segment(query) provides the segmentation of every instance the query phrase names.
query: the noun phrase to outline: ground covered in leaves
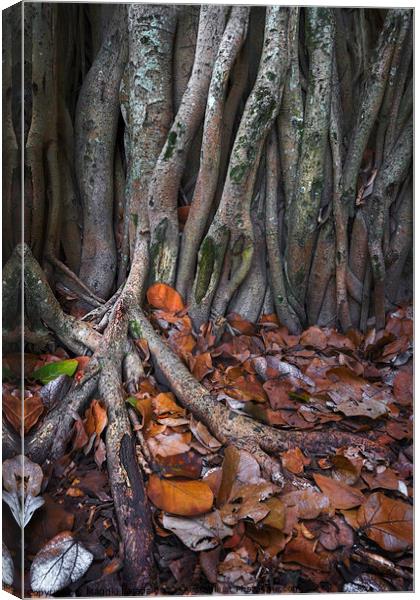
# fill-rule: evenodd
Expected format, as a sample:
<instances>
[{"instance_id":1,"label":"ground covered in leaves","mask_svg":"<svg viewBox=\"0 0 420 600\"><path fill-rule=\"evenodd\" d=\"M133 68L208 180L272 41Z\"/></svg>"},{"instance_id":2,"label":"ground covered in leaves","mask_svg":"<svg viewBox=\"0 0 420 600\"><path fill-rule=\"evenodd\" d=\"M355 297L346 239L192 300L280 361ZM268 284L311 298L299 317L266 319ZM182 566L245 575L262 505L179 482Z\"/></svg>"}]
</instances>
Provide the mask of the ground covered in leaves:
<instances>
[{"instance_id":1,"label":"ground covered in leaves","mask_svg":"<svg viewBox=\"0 0 420 600\"><path fill-rule=\"evenodd\" d=\"M126 392L133 425L138 433L138 456L147 477L147 492L152 505L155 531L155 558L159 571L158 594L310 592L411 590L412 586L412 317L410 307L399 308L389 315L384 332L368 331L365 335L352 331L345 336L332 329L311 327L299 336L292 336L269 314L256 326L231 313L218 343L210 324L195 335L185 307L176 293L160 284L148 290L149 315L153 324L211 394L231 408L279 428L319 432L323 436L341 431L359 433L377 441L379 448L389 447L391 460L356 447L332 447L328 454L308 456L297 446L276 457L294 481L281 489L263 477L254 456L233 446L223 447L202 424L178 404L150 356L146 342L136 342L147 373L134 395ZM25 579L27 590L84 596L123 593L118 531L107 476L104 438L108 416L99 398L94 398L85 414L75 418L73 436L66 455L47 472L33 474L35 507L25 515ZM89 357L69 357L62 348L55 348L52 354L26 356L25 432L36 430L47 411L62 397L74 377L80 379ZM10 426L20 430L19 394L12 376L19 360L11 354L4 358L3 413ZM13 507L13 486L7 482L13 459L3 464L7 508L4 519L4 539L12 560L18 561L18 510ZM71 571L51 581L51 556L63 571L67 569L65 557L74 552Z\"/></svg>"}]
</instances>

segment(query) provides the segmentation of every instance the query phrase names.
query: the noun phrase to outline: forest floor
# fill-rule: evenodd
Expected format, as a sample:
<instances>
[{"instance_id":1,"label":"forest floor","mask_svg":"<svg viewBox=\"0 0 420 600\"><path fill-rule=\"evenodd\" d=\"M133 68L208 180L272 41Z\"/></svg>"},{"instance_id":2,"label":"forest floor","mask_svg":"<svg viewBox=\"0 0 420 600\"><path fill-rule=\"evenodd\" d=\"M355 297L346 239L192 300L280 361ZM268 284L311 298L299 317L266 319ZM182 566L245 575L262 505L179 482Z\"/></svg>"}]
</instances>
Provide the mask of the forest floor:
<instances>
[{"instance_id":1,"label":"forest floor","mask_svg":"<svg viewBox=\"0 0 420 600\"><path fill-rule=\"evenodd\" d=\"M217 343L210 325L202 327L199 335L194 335L188 314L177 294L154 287L148 291L148 317L173 349L210 393L232 409L282 429L310 432L319 431L324 438L334 431L330 453L307 455L295 446L278 456L287 479L283 489L264 478L254 456L233 446L223 447L200 422L179 405L153 361L143 340L136 341L146 371L135 394L126 393L139 442L137 454L145 472L155 531L155 559L158 570L157 594L266 593L412 590L412 578L412 409L413 393L412 348L412 307L402 307L389 314L384 332L369 331L364 335L352 330L345 335L328 328L311 327L298 336L290 335L271 314L255 325L234 314L228 315L223 336ZM66 454L44 474L40 493L45 503L35 512L25 530L25 563L27 591L30 595L29 571L35 556L57 535L68 530L94 557L84 575L61 590L60 595L94 596L125 594L118 528L108 482L105 443L107 416L103 403L96 396L82 417L75 416L73 435ZM55 346L48 355L26 354L25 432L35 431L49 409L63 397L73 377L80 378L89 359L79 356L74 364L63 348ZM4 356L3 411L7 422L19 431L18 391L13 378L18 359L13 355ZM337 446L341 431L355 433L377 442L378 452L357 447ZM18 530L8 509L4 516L4 540L12 555L18 553Z\"/></svg>"}]
</instances>

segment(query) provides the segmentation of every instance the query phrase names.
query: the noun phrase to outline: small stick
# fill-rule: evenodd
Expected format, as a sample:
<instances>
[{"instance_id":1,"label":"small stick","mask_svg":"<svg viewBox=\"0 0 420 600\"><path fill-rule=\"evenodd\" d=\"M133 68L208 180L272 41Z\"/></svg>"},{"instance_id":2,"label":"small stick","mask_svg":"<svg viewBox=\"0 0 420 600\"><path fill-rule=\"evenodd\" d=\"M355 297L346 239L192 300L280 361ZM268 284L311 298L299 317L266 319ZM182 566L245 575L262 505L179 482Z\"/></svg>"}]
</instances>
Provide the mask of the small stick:
<instances>
[{"instance_id":1,"label":"small stick","mask_svg":"<svg viewBox=\"0 0 420 600\"><path fill-rule=\"evenodd\" d=\"M140 452L137 452L137 457L139 461L141 467L144 472L149 476L153 471L149 465L153 464L153 460L146 442L143 435L141 431L141 426L138 418L136 413L134 409L129 407L128 410L129 416L139 444L140 448Z\"/></svg>"}]
</instances>

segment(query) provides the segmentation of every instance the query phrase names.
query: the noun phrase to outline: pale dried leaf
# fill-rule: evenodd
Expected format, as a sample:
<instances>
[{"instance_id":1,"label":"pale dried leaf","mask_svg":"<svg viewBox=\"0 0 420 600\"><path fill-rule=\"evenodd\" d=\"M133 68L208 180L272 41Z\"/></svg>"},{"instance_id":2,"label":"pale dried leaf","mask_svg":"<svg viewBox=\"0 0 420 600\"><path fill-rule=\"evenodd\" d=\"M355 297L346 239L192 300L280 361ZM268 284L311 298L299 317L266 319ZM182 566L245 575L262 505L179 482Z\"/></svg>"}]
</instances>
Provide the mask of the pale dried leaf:
<instances>
[{"instance_id":1,"label":"pale dried leaf","mask_svg":"<svg viewBox=\"0 0 420 600\"><path fill-rule=\"evenodd\" d=\"M212 549L219 545L222 539L233 534L233 530L222 522L219 511L214 511L204 516L195 519L175 517L167 514L163 515L162 523L164 528L171 531L189 548L194 551L200 551Z\"/></svg>"},{"instance_id":2,"label":"pale dried leaf","mask_svg":"<svg viewBox=\"0 0 420 600\"><path fill-rule=\"evenodd\" d=\"M93 555L74 539L70 532L62 532L56 536L45 545L35 557L31 566L30 575L31 585L33 592L39 592L48 594L52 594L64 588L69 584L78 580L84 575L90 566L93 560Z\"/></svg>"},{"instance_id":3,"label":"pale dried leaf","mask_svg":"<svg viewBox=\"0 0 420 600\"><path fill-rule=\"evenodd\" d=\"M23 455L18 455L10 459L4 461L2 466L3 482L4 488L9 492L19 492L19 481L25 480L24 495L29 494L36 497L40 491L43 478L43 473L41 467Z\"/></svg>"},{"instance_id":4,"label":"pale dried leaf","mask_svg":"<svg viewBox=\"0 0 420 600\"><path fill-rule=\"evenodd\" d=\"M24 505L22 507L22 497L15 492L9 492L3 491L3 500L7 503L11 510L13 516L20 527L24 527L28 524L36 510L44 504L44 499L40 496L35 497L30 494L27 495L24 501Z\"/></svg>"}]
</instances>

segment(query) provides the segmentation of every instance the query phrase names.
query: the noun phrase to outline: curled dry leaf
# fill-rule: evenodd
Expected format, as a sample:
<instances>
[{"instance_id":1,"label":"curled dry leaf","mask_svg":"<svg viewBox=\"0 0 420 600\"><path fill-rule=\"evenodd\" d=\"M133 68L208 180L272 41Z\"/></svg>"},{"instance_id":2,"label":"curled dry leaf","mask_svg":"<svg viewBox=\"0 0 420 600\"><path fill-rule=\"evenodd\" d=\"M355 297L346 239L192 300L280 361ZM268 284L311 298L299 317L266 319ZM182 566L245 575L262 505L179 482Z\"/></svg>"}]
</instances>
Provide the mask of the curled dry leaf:
<instances>
[{"instance_id":1,"label":"curled dry leaf","mask_svg":"<svg viewBox=\"0 0 420 600\"><path fill-rule=\"evenodd\" d=\"M357 516L357 521L364 534L386 551L395 552L406 550L412 546L413 542L413 510L410 504L397 500L392 499L382 493L378 492L371 495L368 499L365 504L360 507Z\"/></svg>"},{"instance_id":2,"label":"curled dry leaf","mask_svg":"<svg viewBox=\"0 0 420 600\"><path fill-rule=\"evenodd\" d=\"M336 480L317 473L316 472L313 476L317 485L329 499L332 506L337 509L350 509L361 505L365 500L364 494L357 489L351 487L342 481Z\"/></svg>"},{"instance_id":3,"label":"curled dry leaf","mask_svg":"<svg viewBox=\"0 0 420 600\"><path fill-rule=\"evenodd\" d=\"M228 446L225 450L222 468L222 477L217 497L217 505L221 506L230 499L233 486L236 481L243 483L256 483L260 481L261 477L261 472L259 464L253 456L247 451L237 449L235 446Z\"/></svg>"},{"instance_id":4,"label":"curled dry leaf","mask_svg":"<svg viewBox=\"0 0 420 600\"><path fill-rule=\"evenodd\" d=\"M14 579L14 566L12 557L7 547L3 541L2 546L2 581L5 586L12 586Z\"/></svg>"},{"instance_id":5,"label":"curled dry leaf","mask_svg":"<svg viewBox=\"0 0 420 600\"><path fill-rule=\"evenodd\" d=\"M191 414L190 421L190 428L192 432L199 442L209 450L209 451L214 452L221 448L222 444L213 436L211 434L205 425L199 421L194 419Z\"/></svg>"},{"instance_id":6,"label":"curled dry leaf","mask_svg":"<svg viewBox=\"0 0 420 600\"><path fill-rule=\"evenodd\" d=\"M199 551L212 549L219 545L224 538L233 534L233 530L222 522L219 511L216 510L202 517L191 519L176 517L170 515L164 514L162 521L163 527L171 531L189 548L194 551Z\"/></svg>"},{"instance_id":7,"label":"curled dry leaf","mask_svg":"<svg viewBox=\"0 0 420 600\"><path fill-rule=\"evenodd\" d=\"M183 300L179 293L168 285L163 283L154 283L147 291L147 302L154 308L161 309L173 313L183 310L185 307Z\"/></svg>"},{"instance_id":8,"label":"curled dry leaf","mask_svg":"<svg viewBox=\"0 0 420 600\"><path fill-rule=\"evenodd\" d=\"M165 511L176 515L185 516L193 516L202 514L208 512L211 508L213 504L213 493L208 485L202 481L188 480L161 479L156 475L151 475L147 485L147 493L150 499L155 506Z\"/></svg>"},{"instance_id":9,"label":"curled dry leaf","mask_svg":"<svg viewBox=\"0 0 420 600\"><path fill-rule=\"evenodd\" d=\"M98 436L100 436L106 426L108 421L106 409L103 406L98 400L94 399L85 414L85 426L86 432L90 437L94 432Z\"/></svg>"},{"instance_id":10,"label":"curled dry leaf","mask_svg":"<svg viewBox=\"0 0 420 600\"><path fill-rule=\"evenodd\" d=\"M22 480L24 485L23 495L30 494L35 497L40 493L43 477L43 472L40 466L32 461L24 455L18 455L10 459L5 460L2 465L3 487L9 492L19 492Z\"/></svg>"},{"instance_id":11,"label":"curled dry leaf","mask_svg":"<svg viewBox=\"0 0 420 600\"><path fill-rule=\"evenodd\" d=\"M30 575L31 587L33 591L48 594L52 594L64 588L68 585L80 579L86 572L89 568L93 560L93 555L79 542L75 540L70 532L62 532L49 541L38 553L35 557L31 566Z\"/></svg>"}]
</instances>

